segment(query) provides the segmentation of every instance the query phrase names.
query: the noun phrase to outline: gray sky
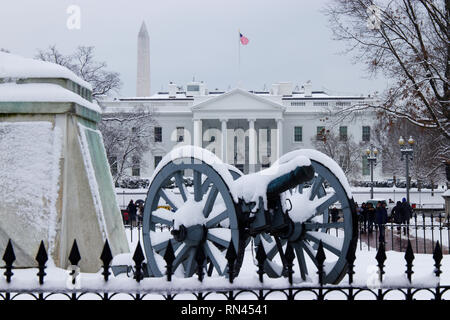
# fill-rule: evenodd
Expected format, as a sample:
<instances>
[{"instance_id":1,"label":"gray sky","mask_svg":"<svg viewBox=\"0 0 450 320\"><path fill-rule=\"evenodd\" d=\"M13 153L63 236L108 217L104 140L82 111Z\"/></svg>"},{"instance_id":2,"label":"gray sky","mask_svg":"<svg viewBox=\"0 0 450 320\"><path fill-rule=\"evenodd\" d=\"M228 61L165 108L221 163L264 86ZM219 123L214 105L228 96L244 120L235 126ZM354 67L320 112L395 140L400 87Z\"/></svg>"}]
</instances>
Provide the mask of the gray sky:
<instances>
[{"instance_id":1,"label":"gray sky","mask_svg":"<svg viewBox=\"0 0 450 320\"><path fill-rule=\"evenodd\" d=\"M312 81L314 90L326 90L333 94L366 94L376 91L382 91L386 86L386 79L366 79L363 65L352 65L350 56L339 54L345 45L332 39L327 19L320 11L327 2L323 0L109 0L2 0L0 12L0 46L25 57L34 57L38 48L42 49L54 44L64 53L70 53L79 45L95 45L97 58L107 62L109 69L119 72L123 82L122 95L135 96L137 34L144 19L150 35L152 93L166 88L169 81L184 85L193 78L205 81L209 89L235 87L241 79L245 88L258 90L279 81L289 81L301 85L308 80ZM72 3L81 7L81 30L70 30L65 26L69 15L66 10ZM246 46L241 46L241 71L239 76L238 67L238 28L251 42Z\"/></svg>"}]
</instances>

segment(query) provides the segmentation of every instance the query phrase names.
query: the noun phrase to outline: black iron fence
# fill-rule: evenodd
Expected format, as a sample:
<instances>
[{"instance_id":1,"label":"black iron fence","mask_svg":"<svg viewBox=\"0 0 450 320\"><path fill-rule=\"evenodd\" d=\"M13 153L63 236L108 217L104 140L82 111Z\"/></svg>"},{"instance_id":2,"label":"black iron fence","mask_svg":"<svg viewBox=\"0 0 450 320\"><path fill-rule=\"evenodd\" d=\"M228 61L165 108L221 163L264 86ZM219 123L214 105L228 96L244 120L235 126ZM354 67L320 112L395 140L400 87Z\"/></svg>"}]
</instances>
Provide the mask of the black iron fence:
<instances>
[{"instance_id":1,"label":"black iron fence","mask_svg":"<svg viewBox=\"0 0 450 320\"><path fill-rule=\"evenodd\" d=\"M433 214L432 215L418 212L415 212L410 220L404 223L398 224L391 220L387 224L381 225L377 225L373 222L367 221L359 221L359 232L358 236L359 240L359 250L369 250L378 249L381 241L383 240L380 236L380 229L384 229L384 243L386 250L390 250L403 252L406 248L410 240L416 253L432 253L434 249L434 245L438 240L441 245L443 253L450 254L450 217L445 216L441 213Z\"/></svg>"},{"instance_id":2,"label":"black iron fence","mask_svg":"<svg viewBox=\"0 0 450 320\"><path fill-rule=\"evenodd\" d=\"M52 283L47 287L46 264L48 260L47 252L42 241L36 256L37 268L36 279L25 281L14 274L14 263L16 259L12 243L10 240L3 255L5 280L0 282L0 300L14 300L23 298L41 300L45 300L54 298L76 300L87 298L109 300L126 297L135 300L152 299L156 296L166 300L173 300L180 296L186 299L186 295L196 300L218 299L237 300L244 296L245 299L270 300L277 294L276 299L303 300L305 293L310 295L308 299L315 300L335 299L336 294L340 295L339 299L349 300L364 299L386 300L394 292L401 295L401 299L410 300L421 298L420 294L426 293L431 300L441 300L450 295L450 285L440 285L442 253L440 243L436 242L433 252L434 265L429 267L434 274L436 281L431 285L414 283L414 255L412 243L408 241L404 257L406 265L405 272L408 281L400 286L384 282L386 254L384 245L380 244L376 253L377 269L377 280L375 284L369 285L354 284L356 254L354 250L350 250L346 258L348 264L347 277L338 285L324 284L324 275L326 258L322 243L320 241L315 259L317 266L317 283L293 283L294 250L288 243L285 253L287 264L287 279L281 284L274 285L264 274L264 264L267 257L263 246L259 246L256 253L258 282L244 284L238 281L234 272L237 258L232 242L227 252L228 274L226 279L219 284L214 284L217 280L205 282L207 260L203 250L197 250L195 258L197 264L196 277L190 286L173 286L181 279L173 277L174 252L170 242L164 255L166 266L165 280L159 279L159 286L152 285L149 279L145 279L145 258L140 244L138 244L133 256L134 265L129 278L111 278L111 264L113 257L107 240L99 259L102 261L102 272L91 276L101 283L83 287L75 287L70 288ZM81 258L76 241L74 241L68 260L71 266L70 280L75 284L79 275L76 271ZM116 284L110 286L112 281ZM369 293L363 297L363 293ZM15 280L18 284L14 285Z\"/></svg>"}]
</instances>

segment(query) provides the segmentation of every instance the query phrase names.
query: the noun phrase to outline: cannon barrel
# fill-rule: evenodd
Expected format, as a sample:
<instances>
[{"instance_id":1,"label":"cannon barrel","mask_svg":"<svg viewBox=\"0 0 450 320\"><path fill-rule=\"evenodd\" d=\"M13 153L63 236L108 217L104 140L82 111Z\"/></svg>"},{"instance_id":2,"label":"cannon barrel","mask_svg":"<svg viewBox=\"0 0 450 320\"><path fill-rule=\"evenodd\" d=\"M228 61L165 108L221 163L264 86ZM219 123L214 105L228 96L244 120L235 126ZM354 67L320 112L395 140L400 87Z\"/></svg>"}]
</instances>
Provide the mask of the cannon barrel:
<instances>
[{"instance_id":1,"label":"cannon barrel","mask_svg":"<svg viewBox=\"0 0 450 320\"><path fill-rule=\"evenodd\" d=\"M313 166L300 166L295 169L281 176L270 182L267 188L267 195L268 199L272 199L278 197L279 194L284 192L290 189L294 188L300 184L304 183L313 179L315 172Z\"/></svg>"}]
</instances>

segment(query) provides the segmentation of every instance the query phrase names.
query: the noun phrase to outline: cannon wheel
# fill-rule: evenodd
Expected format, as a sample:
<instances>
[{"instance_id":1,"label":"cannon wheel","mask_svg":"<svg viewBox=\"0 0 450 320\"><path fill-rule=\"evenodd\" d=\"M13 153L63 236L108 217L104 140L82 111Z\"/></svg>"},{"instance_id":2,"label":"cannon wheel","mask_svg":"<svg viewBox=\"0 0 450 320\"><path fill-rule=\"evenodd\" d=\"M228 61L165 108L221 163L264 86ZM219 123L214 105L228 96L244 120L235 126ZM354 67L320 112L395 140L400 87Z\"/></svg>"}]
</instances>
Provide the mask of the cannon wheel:
<instances>
[{"instance_id":1,"label":"cannon wheel","mask_svg":"<svg viewBox=\"0 0 450 320\"><path fill-rule=\"evenodd\" d=\"M243 257L238 222L234 203L227 185L226 181L232 181L234 173L230 170L220 170L221 174L216 171L217 165L227 166L216 159L214 168L195 156L174 159L166 164L155 174L150 185L144 210L143 225L143 238L149 275L155 277L165 276L166 264L163 258L167 247L170 240L175 254L173 265L175 276L184 277L192 277L197 269L196 254L200 247L218 275L227 275L227 261L225 256L231 241L238 257L237 265L240 265L239 257ZM193 187L187 187L183 178L186 171L193 177ZM185 238L176 237L171 233L173 229L183 230ZM165 188L171 182L176 185L172 190ZM163 209L163 205L170 206L171 210ZM214 270L208 270L210 275Z\"/></svg>"},{"instance_id":2,"label":"cannon wheel","mask_svg":"<svg viewBox=\"0 0 450 320\"><path fill-rule=\"evenodd\" d=\"M288 240L293 248L296 256L296 267L295 271L305 281L309 275L317 274L317 263L316 256L319 242L322 241L326 257L324 272L324 283L336 284L345 276L347 268L346 258L348 251L356 249L357 233L357 218L353 199L348 197L344 187L338 178L342 173L334 172L320 162L310 159L315 171L315 177L311 180L309 189L300 184L295 190L288 191L284 194L285 198L291 200L293 208L289 212L290 219L292 217L295 232L287 239L279 239L284 251ZM255 238L255 245L263 244L267 257L264 267L266 274L270 277L279 277L284 275L278 248L274 237L264 233ZM338 222L329 222L328 208L334 205L341 206L342 216ZM295 221L296 212L300 214L306 210L315 210L314 216L302 221ZM293 152L295 156L310 155L311 151L306 154L302 154L301 150ZM312 265L315 270L310 270ZM338 229L338 235L334 234ZM308 264L306 259L312 262Z\"/></svg>"}]
</instances>

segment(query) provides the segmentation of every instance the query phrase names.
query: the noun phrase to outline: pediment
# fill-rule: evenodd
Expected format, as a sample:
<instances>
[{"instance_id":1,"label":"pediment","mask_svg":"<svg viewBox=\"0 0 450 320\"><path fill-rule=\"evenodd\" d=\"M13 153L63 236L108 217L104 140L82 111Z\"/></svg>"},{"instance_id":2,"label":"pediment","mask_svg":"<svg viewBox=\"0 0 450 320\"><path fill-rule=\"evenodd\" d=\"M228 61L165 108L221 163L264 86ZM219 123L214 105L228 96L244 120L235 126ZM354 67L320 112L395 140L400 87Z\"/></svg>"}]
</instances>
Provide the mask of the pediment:
<instances>
[{"instance_id":1,"label":"pediment","mask_svg":"<svg viewBox=\"0 0 450 320\"><path fill-rule=\"evenodd\" d=\"M268 99L256 95L241 89L235 89L221 95L193 105L192 111L222 111L245 110L248 112L255 111L275 111L279 112L284 110L284 106Z\"/></svg>"}]
</instances>

